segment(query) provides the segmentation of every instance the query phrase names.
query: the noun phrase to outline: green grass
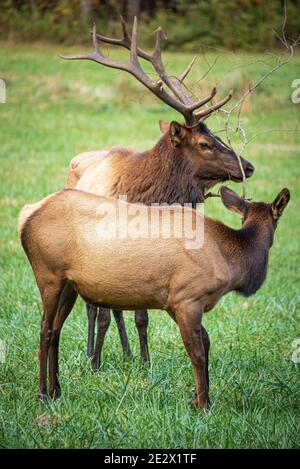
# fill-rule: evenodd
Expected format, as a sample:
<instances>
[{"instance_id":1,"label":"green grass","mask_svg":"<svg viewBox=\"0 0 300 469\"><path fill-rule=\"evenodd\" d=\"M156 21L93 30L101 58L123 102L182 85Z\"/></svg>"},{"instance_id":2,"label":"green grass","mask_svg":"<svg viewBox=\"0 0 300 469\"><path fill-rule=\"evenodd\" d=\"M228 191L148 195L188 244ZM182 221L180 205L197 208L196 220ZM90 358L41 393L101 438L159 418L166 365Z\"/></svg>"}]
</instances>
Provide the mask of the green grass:
<instances>
[{"instance_id":1,"label":"green grass","mask_svg":"<svg viewBox=\"0 0 300 469\"><path fill-rule=\"evenodd\" d=\"M285 186L290 187L292 200L279 225L271 252L268 278L261 291L247 300L234 294L227 295L203 320L212 341L210 364L212 410L207 415L191 409L188 404L194 382L191 365L183 347L177 327L165 312L150 312L149 334L152 363L150 369L141 367L138 358L138 342L132 312L126 315L129 337L136 361L123 362L115 324L110 328L105 345L101 372L93 375L85 354L87 322L83 301L78 301L63 330L60 353L62 398L47 405L37 401L38 367L37 355L41 314L41 302L31 269L17 238L17 217L21 207L63 187L69 162L78 152L98 148L104 149L116 144L142 149L150 148L159 137L158 120L179 118L175 113L153 98L129 76L85 62L62 62L57 55L66 50L41 44L12 46L3 42L0 46L0 77L7 81L7 104L0 105L1 144L0 229L0 337L7 345L6 362L0 365L0 447L111 447L198 448L299 447L300 387L300 367L291 360L293 340L300 337L299 303L299 202L299 134L294 132L268 132L269 129L293 129L297 122L300 108L290 102L291 82L299 76L300 57L266 81L251 99L252 112L241 116L249 137L264 131L247 148L245 156L255 164L256 172L247 185L247 195L268 202ZM240 67L254 61L254 55L222 54L210 75L201 82L198 91L203 95L218 80L221 96L232 84L237 96L249 81L253 81L266 69L262 63ZM206 205L206 213L220 218L233 226L238 226L239 218L225 210L218 199L210 199ZM191 58L187 55L167 54L167 61L174 72L179 72ZM190 82L206 70L205 61L200 59ZM210 119L210 128L215 129L222 127L221 117ZM211 63L216 55L207 55Z\"/></svg>"}]
</instances>

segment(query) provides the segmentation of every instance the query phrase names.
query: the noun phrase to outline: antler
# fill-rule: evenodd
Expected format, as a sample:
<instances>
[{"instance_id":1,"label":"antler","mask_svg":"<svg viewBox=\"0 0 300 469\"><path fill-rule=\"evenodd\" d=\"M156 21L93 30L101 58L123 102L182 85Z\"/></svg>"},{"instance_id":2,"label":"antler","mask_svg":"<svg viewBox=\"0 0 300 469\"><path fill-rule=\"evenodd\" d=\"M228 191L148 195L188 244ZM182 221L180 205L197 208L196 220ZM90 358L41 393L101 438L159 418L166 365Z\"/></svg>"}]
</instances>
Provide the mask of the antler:
<instances>
[{"instance_id":1,"label":"antler","mask_svg":"<svg viewBox=\"0 0 300 469\"><path fill-rule=\"evenodd\" d=\"M190 126L196 125L200 120L205 119L212 113L221 107L231 99L231 93L225 98L218 103L203 110L197 113L195 111L206 104L213 99L217 92L216 86L213 88L209 96L201 100L193 101L182 88L183 81L190 71L195 61L196 56L180 76L173 78L168 75L163 64L161 54L161 41L167 38L160 26L155 32L156 37L154 50L152 53L148 53L137 46L137 18L135 17L133 22L132 35L128 33L124 19L121 16L121 20L123 35L123 39L118 39L110 38L96 33L96 27L94 23L93 28L93 40L94 52L89 54L85 54L66 56L60 56L64 59L77 60L75 59L91 60L106 66L126 71L135 77L155 95L168 105L176 110L184 116L186 124ZM130 59L127 61L116 61L104 55L101 50L98 41L127 48L130 52ZM154 82L142 69L139 60L139 56L152 64L160 79ZM171 94L164 89L164 84L171 93Z\"/></svg>"}]
</instances>

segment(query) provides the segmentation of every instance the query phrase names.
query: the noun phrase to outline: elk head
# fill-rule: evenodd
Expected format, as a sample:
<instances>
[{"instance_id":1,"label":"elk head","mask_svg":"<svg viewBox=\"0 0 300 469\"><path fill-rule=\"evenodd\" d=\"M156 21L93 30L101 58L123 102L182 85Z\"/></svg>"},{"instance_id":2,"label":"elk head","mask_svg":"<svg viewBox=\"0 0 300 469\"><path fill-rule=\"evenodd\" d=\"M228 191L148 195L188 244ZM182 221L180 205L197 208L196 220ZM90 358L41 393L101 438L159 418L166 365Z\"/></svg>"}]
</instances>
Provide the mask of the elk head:
<instances>
[{"instance_id":1,"label":"elk head","mask_svg":"<svg viewBox=\"0 0 300 469\"><path fill-rule=\"evenodd\" d=\"M218 137L211 132L203 122L200 122L196 125L192 127L186 126L173 121L169 124L160 122L161 129L168 133L172 145L177 151L190 160L192 168L192 173L197 177L207 180L206 188L210 187L219 182L230 180L237 182L241 182L243 178L240 165L241 164L246 178L253 174L254 168L252 164L240 156L239 160L233 149L228 146Z\"/></svg>"},{"instance_id":2,"label":"elk head","mask_svg":"<svg viewBox=\"0 0 300 469\"><path fill-rule=\"evenodd\" d=\"M221 199L226 208L231 211L239 214L242 218L242 226L245 230L248 227L252 226L252 230L248 230L248 233L256 233L260 235L262 240L262 245L264 248L269 250L273 244L274 235L278 222L290 200L290 193L289 189L285 188L277 195L273 202L269 203L259 202L249 202L239 197L235 192L228 188L223 186L220 190ZM264 259L261 250L255 264L256 272L260 271L259 263ZM258 241L256 240L254 252L258 250ZM246 261L244 265L248 265ZM260 277L264 280L264 276ZM250 243L247 243L249 248Z\"/></svg>"},{"instance_id":3,"label":"elk head","mask_svg":"<svg viewBox=\"0 0 300 469\"><path fill-rule=\"evenodd\" d=\"M110 38L96 33L95 24L93 28L93 40L94 52L87 54L67 56L61 58L91 60L102 65L126 71L132 75L161 100L184 116L185 124L181 125L175 122L171 123L168 130L172 145L178 152L185 153L192 163L192 171L195 176L200 175L202 180L204 174L208 182L205 186L210 187L217 182L231 179L240 183L243 179L243 171L247 178L253 174L254 168L249 162L236 155L233 149L228 146L220 139L211 133L203 121L229 101L232 95L231 90L227 96L218 102L200 110L199 109L211 102L217 93L215 86L209 95L202 99L193 100L183 87L183 82L193 66L195 57L179 77L171 77L166 70L161 57L161 41L166 37L160 27L155 31L156 37L154 52L149 53L139 48L137 44L137 17L134 18L132 34L128 32L125 22L121 16L123 39ZM104 55L98 43L102 42L127 48L130 52L130 60L121 62L114 60ZM159 79L155 81L144 72L139 61L139 57L151 63ZM167 128L166 123L160 122L161 130L166 132Z\"/></svg>"}]
</instances>

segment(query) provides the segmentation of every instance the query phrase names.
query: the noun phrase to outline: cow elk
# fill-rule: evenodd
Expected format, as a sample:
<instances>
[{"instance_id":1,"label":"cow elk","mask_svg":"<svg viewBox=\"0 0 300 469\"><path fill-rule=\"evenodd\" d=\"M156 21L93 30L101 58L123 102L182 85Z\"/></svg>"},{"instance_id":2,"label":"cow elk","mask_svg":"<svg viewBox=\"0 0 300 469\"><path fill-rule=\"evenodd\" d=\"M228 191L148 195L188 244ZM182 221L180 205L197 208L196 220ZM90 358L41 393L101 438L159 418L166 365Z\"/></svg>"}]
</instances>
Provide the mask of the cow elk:
<instances>
[{"instance_id":1,"label":"cow elk","mask_svg":"<svg viewBox=\"0 0 300 469\"><path fill-rule=\"evenodd\" d=\"M126 196L128 202L145 204L158 203L179 204L204 202L206 191L217 183L228 180L239 182L243 181L243 171L247 178L253 174L254 168L249 162L240 157L218 137L212 134L203 121L230 100L231 93L221 101L199 110L213 99L217 91L215 86L207 98L192 100L183 83L193 64L194 59L179 77L171 77L166 70L161 57L161 41L164 35L160 27L156 32L156 40L154 52L148 53L137 46L137 21L135 17L131 36L122 18L123 39L113 39L97 34L94 25L93 32L94 53L70 56L63 58L91 60L101 65L122 70L131 74L167 105L179 112L184 117L185 125L174 122L170 124L162 123L163 136L151 150L139 153L120 148L114 148L109 152L88 152L77 156L71 162L68 175L67 188L76 188L99 195L116 198L121 195ZM88 355L93 356L92 367L98 370L104 338L110 322L110 312L102 308L98 313L98 331L96 343L94 348L94 334L97 309L88 304ZM139 335L141 356L143 361L149 361L147 337L148 311L136 310L135 320ZM130 60L126 62L116 61L104 55L99 47L99 41L113 45L117 45L130 49ZM114 310L124 353L131 354L123 318L122 310ZM150 62L158 76L158 81L151 78L143 71L139 58Z\"/></svg>"},{"instance_id":2,"label":"cow elk","mask_svg":"<svg viewBox=\"0 0 300 469\"><path fill-rule=\"evenodd\" d=\"M139 219L140 226L149 226L151 233L158 233L159 237L134 237L113 235L113 217L104 216L108 206L114 208L116 214L120 203L129 211L141 210L141 206L126 203L71 189L56 193L36 204L26 206L22 209L19 220L19 232L23 247L31 264L42 299L44 311L41 327L40 344L40 372L39 393L42 398L48 397L47 384L47 365L49 365L49 396L57 396L61 393L58 378L58 352L60 332L66 317L70 314L78 294L89 304L107 308L143 309L148 308L166 310L178 325L185 347L193 366L196 387L195 406L205 409L209 407L208 384L208 356L209 340L201 323L203 314L213 308L220 298L232 290L246 296L254 294L262 285L266 277L269 251L272 245L277 223L291 197L287 189L283 189L271 204L244 201L228 188L222 187L220 192L223 203L228 209L238 213L243 220L241 229L235 230L192 209L187 209L192 216L193 226L204 225L204 239L202 245L192 249L186 248L186 239L173 236L163 237L162 232L164 215L168 214L172 225L181 207L143 207ZM103 227L103 219L111 230L109 237Z\"/></svg>"}]
</instances>

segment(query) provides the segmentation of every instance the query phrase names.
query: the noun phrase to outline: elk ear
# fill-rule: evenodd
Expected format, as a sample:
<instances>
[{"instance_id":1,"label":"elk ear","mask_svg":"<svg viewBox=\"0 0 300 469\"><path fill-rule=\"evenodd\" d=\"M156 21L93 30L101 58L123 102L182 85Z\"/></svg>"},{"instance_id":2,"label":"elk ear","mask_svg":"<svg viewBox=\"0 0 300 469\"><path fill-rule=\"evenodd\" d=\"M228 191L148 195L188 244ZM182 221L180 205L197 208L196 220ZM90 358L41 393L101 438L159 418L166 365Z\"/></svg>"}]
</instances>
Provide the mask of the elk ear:
<instances>
[{"instance_id":1,"label":"elk ear","mask_svg":"<svg viewBox=\"0 0 300 469\"><path fill-rule=\"evenodd\" d=\"M246 202L235 193L235 192L228 188L224 186L222 186L220 190L220 193L222 201L225 207L231 211L235 212L242 216L244 216L246 208Z\"/></svg>"},{"instance_id":2,"label":"elk ear","mask_svg":"<svg viewBox=\"0 0 300 469\"><path fill-rule=\"evenodd\" d=\"M163 134L169 131L170 127L170 123L168 122L166 122L162 120L161 121L160 119L159 124L160 129Z\"/></svg>"},{"instance_id":3,"label":"elk ear","mask_svg":"<svg viewBox=\"0 0 300 469\"><path fill-rule=\"evenodd\" d=\"M174 121L173 120L170 124L169 129L169 133L173 147L178 147L182 142L185 136L185 127L182 125Z\"/></svg>"},{"instance_id":4,"label":"elk ear","mask_svg":"<svg viewBox=\"0 0 300 469\"><path fill-rule=\"evenodd\" d=\"M284 188L277 196L273 202L271 206L271 210L274 220L278 220L281 216L290 199L290 193L288 189Z\"/></svg>"}]
</instances>

